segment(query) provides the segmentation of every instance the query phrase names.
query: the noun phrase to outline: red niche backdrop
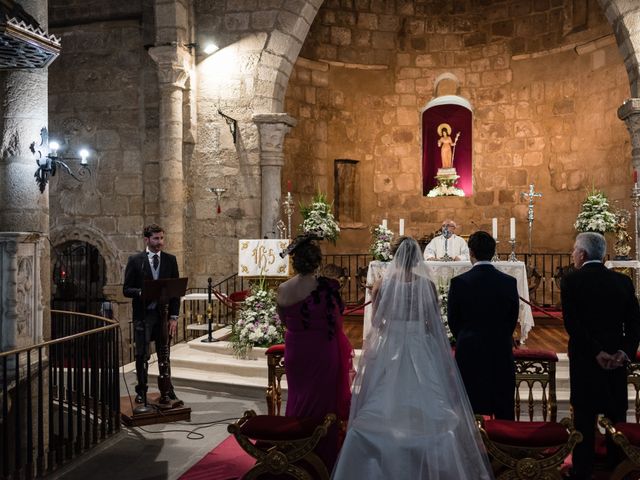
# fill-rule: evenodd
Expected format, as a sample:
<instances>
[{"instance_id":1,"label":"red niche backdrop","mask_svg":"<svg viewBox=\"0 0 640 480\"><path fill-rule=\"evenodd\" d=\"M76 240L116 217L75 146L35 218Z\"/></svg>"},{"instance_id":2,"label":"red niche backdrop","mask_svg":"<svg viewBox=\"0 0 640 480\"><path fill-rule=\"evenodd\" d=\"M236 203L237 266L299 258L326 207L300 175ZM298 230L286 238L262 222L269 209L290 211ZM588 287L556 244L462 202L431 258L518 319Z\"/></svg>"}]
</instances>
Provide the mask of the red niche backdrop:
<instances>
[{"instance_id":1,"label":"red niche backdrop","mask_svg":"<svg viewBox=\"0 0 640 480\"><path fill-rule=\"evenodd\" d=\"M445 173L459 176L453 187L462 190L465 197L473 194L472 169L472 123L473 115L470 103L462 97L454 95L447 95L437 97L429 102L422 113L422 152L423 196L427 194L440 184L436 176Z\"/></svg>"}]
</instances>

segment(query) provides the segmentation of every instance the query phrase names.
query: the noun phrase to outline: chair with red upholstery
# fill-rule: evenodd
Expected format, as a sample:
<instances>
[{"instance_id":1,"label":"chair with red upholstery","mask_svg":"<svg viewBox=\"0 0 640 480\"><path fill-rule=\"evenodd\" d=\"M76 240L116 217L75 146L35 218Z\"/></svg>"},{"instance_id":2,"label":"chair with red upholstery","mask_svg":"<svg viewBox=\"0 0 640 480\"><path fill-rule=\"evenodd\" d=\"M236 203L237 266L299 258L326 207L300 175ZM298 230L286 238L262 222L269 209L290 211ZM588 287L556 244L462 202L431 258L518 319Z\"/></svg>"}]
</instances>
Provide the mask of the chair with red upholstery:
<instances>
[{"instance_id":1,"label":"chair with red upholstery","mask_svg":"<svg viewBox=\"0 0 640 480\"><path fill-rule=\"evenodd\" d=\"M256 465L242 478L249 480L258 478L264 474L286 475L300 480L329 479L329 473L323 461L314 453L314 449L320 439L326 435L329 427L335 422L336 418L335 414L327 414L324 419L303 418L265 415L257 415L251 410L245 412L244 416L235 423L228 426L229 433L233 434L241 447L256 460Z\"/></svg>"},{"instance_id":2,"label":"chair with red upholstery","mask_svg":"<svg viewBox=\"0 0 640 480\"><path fill-rule=\"evenodd\" d=\"M543 421L557 422L556 375L556 366L558 359L556 352L545 350L536 350L521 348L513 349L516 371L515 414L517 421L521 416L521 404L520 387L524 384L528 389L527 401L529 421L533 421L534 417L536 401L535 397L539 396L541 404L541 416ZM541 393L533 392L539 388Z\"/></svg>"},{"instance_id":3,"label":"chair with red upholstery","mask_svg":"<svg viewBox=\"0 0 640 480\"><path fill-rule=\"evenodd\" d=\"M267 358L268 372L268 384L266 392L267 411L269 415L281 415L281 379L285 373L284 358L284 352L285 348L284 344L277 344L270 347L266 350L265 354Z\"/></svg>"},{"instance_id":4,"label":"chair with red upholstery","mask_svg":"<svg viewBox=\"0 0 640 480\"><path fill-rule=\"evenodd\" d=\"M633 362L629 363L627 367L627 383L633 387L635 392L635 399L634 403L635 415L636 423L640 423L640 352L636 352L636 357Z\"/></svg>"},{"instance_id":5,"label":"chair with red upholstery","mask_svg":"<svg viewBox=\"0 0 640 480\"><path fill-rule=\"evenodd\" d=\"M616 468L610 476L610 480L621 480L627 478L640 478L640 425L636 423L627 423L625 422L613 424L605 417L600 418L599 423L611 436L614 443L620 446L626 457ZM629 476L631 472L636 472L634 477Z\"/></svg>"},{"instance_id":6,"label":"chair with red upholstery","mask_svg":"<svg viewBox=\"0 0 640 480\"><path fill-rule=\"evenodd\" d=\"M561 479L560 468L563 461L571 452L576 444L582 440L582 434L574 430L569 419L563 419L561 423L553 422L525 422L491 419L478 417L480 432L491 460L495 475L498 480L535 480Z\"/></svg>"}]
</instances>

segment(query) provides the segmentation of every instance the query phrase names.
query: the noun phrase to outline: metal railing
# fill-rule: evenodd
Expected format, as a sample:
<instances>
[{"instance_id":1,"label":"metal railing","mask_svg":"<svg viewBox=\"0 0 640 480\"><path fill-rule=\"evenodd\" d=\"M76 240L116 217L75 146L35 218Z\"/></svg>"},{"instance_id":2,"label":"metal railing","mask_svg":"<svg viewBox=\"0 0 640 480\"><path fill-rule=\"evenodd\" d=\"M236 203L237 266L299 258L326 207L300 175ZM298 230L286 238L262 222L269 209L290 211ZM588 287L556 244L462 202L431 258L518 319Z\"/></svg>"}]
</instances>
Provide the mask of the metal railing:
<instances>
[{"instance_id":1,"label":"metal railing","mask_svg":"<svg viewBox=\"0 0 640 480\"><path fill-rule=\"evenodd\" d=\"M52 340L36 345L0 353L0 404L0 471L2 478L25 479L42 476L52 471L79 454L120 430L119 377L120 330L117 322L98 316L55 310L51 310Z\"/></svg>"}]
</instances>

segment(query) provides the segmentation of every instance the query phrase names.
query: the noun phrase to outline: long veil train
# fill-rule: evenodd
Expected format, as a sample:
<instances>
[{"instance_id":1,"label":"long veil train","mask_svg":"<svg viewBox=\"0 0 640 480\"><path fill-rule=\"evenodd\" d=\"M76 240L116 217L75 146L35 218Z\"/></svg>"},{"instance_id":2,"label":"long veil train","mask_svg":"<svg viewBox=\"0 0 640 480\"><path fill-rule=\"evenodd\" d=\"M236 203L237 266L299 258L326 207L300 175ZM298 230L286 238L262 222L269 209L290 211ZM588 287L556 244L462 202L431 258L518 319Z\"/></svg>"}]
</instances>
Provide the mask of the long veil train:
<instances>
[{"instance_id":1,"label":"long veil train","mask_svg":"<svg viewBox=\"0 0 640 480\"><path fill-rule=\"evenodd\" d=\"M408 238L402 242L385 274L380 290L374 302L372 328L365 341L354 385L347 435L332 477L336 479L428 479L485 480L493 477L471 409L442 324L435 287L429 279L418 244L414 239Z\"/></svg>"}]
</instances>

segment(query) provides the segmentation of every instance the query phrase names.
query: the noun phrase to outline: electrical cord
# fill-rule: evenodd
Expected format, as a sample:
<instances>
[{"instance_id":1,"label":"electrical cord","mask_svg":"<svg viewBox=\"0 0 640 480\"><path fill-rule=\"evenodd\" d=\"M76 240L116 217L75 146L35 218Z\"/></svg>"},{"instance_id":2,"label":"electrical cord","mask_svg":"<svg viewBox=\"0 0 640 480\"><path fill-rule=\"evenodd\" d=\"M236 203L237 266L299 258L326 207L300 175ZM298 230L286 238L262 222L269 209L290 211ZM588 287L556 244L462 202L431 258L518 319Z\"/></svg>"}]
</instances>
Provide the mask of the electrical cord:
<instances>
[{"instance_id":1,"label":"electrical cord","mask_svg":"<svg viewBox=\"0 0 640 480\"><path fill-rule=\"evenodd\" d=\"M166 429L155 431L146 429L141 426L136 426L132 427L149 434L178 433L187 433L186 438L192 440L200 440L206 437L197 431L219 425L229 425L236 422L241 417L231 417L209 422L189 423L173 422L177 425L194 426L197 428L189 429ZM134 410L134 404L131 398L131 394L126 377L124 366L124 340L121 327L118 323L118 329L120 332L120 356L122 377L132 411ZM158 408L157 406L153 406L161 416L166 416L162 409Z\"/></svg>"}]
</instances>

